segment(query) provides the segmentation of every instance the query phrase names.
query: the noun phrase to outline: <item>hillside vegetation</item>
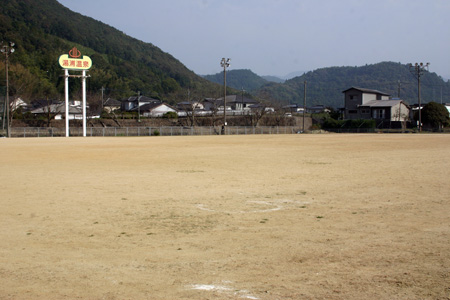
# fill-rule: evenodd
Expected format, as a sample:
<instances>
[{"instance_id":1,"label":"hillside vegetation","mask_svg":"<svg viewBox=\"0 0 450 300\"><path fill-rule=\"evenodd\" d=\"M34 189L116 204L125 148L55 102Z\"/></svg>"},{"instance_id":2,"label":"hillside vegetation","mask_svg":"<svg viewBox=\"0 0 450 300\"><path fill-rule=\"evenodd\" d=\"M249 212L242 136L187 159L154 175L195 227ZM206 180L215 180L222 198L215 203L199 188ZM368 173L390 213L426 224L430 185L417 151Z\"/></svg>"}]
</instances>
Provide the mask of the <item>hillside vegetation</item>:
<instances>
[{"instance_id":1,"label":"hillside vegetation","mask_svg":"<svg viewBox=\"0 0 450 300\"><path fill-rule=\"evenodd\" d=\"M64 90L62 71L58 63L59 56L68 53L74 46L92 58L93 66L89 72L88 89L88 100L99 96L103 87L105 97L123 98L139 94L163 100L170 103L208 97L222 97L223 72L214 75L198 76L170 54L164 52L155 45L137 40L108 25L69 10L55 0L0 0L0 36L3 41L12 41L16 43L16 52L10 56L10 94L28 101L39 98L60 98ZM412 104L417 102L417 79L411 74L408 65L392 62L384 62L376 64L356 67L336 67L324 68L309 72L281 83L271 82L248 70L227 70L227 94L244 92L250 97L281 104L302 104L304 95L304 82L307 81L307 106L321 104L337 108L343 106L343 98L342 91L353 86L379 90L401 98ZM432 72L433 65L422 77L422 102L450 102L450 83ZM81 80L71 78L70 89L72 97L76 98L81 89ZM0 72L0 93L4 95L5 72ZM4 71L4 60L0 60L0 69Z\"/></svg>"},{"instance_id":2,"label":"hillside vegetation","mask_svg":"<svg viewBox=\"0 0 450 300\"><path fill-rule=\"evenodd\" d=\"M143 42L129 36L110 26L67 9L55 0L0 0L0 35L3 41L12 41L16 43L16 51L11 57L10 80L11 94L26 97L56 97L63 92L64 86L61 76L62 72L57 62L59 56L66 53L75 46L85 55L92 57L93 66L89 73L91 77L88 83L88 89L92 92L97 92L104 86L108 95L118 97L134 95L139 91L143 94L158 98L167 98L173 100L185 94L184 89L195 89L199 95L216 92L220 87L207 81L189 70L175 58L152 44ZM73 80L70 85L72 91L80 90L80 80ZM0 79L4 82L4 75Z\"/></svg>"},{"instance_id":3,"label":"hillside vegetation","mask_svg":"<svg viewBox=\"0 0 450 300\"><path fill-rule=\"evenodd\" d=\"M227 86L231 87L237 90L243 90L251 92L259 89L266 84L270 82L259 76L250 70L244 69L240 69L238 70L233 70L227 71L226 76L226 82ZM202 76L206 79L212 82L224 85L224 75L223 71L213 75L208 75Z\"/></svg>"},{"instance_id":4,"label":"hillside vegetation","mask_svg":"<svg viewBox=\"0 0 450 300\"><path fill-rule=\"evenodd\" d=\"M280 84L274 83L269 83L260 88L257 93L261 98L272 99L277 99L281 102L303 104L304 92L304 82L307 82L306 92L307 102L307 106L319 104L334 107L344 107L342 91L353 86L379 90L387 93L394 97L398 97L411 104L417 103L418 94L417 91L417 78L411 73L408 65L392 62L382 62L377 64L361 66L362 67L332 67L319 69L305 73L304 75L288 80L284 83ZM445 82L442 78L435 73L426 71L421 78L421 98L423 103L434 101L440 103L441 99L445 102L450 102L450 81Z\"/></svg>"}]
</instances>

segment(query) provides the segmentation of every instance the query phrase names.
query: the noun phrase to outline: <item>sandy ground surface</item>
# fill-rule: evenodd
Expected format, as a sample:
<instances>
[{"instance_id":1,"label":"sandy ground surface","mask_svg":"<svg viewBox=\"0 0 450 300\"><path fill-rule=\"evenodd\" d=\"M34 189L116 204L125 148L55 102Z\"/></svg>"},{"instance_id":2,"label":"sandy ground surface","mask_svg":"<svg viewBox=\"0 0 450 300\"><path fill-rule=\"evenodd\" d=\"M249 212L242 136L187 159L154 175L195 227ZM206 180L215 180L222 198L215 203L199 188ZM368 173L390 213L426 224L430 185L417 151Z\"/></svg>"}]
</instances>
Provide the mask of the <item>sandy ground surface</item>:
<instances>
[{"instance_id":1,"label":"sandy ground surface","mask_svg":"<svg viewBox=\"0 0 450 300\"><path fill-rule=\"evenodd\" d=\"M450 135L382 135L324 135L311 135L105 138L0 139L0 299L450 299Z\"/></svg>"}]
</instances>

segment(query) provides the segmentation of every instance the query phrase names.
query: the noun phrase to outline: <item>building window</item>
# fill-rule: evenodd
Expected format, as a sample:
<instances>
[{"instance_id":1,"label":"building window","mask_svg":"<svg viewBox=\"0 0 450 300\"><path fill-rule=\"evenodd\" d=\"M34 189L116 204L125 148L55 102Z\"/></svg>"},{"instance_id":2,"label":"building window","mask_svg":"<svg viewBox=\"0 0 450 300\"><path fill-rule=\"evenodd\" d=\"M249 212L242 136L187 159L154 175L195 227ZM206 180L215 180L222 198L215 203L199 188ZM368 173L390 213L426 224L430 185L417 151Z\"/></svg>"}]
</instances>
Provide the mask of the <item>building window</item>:
<instances>
[{"instance_id":1,"label":"building window","mask_svg":"<svg viewBox=\"0 0 450 300\"><path fill-rule=\"evenodd\" d=\"M376 109L374 110L373 111L373 118L378 119L384 119L386 115L385 114L385 110L383 109Z\"/></svg>"},{"instance_id":2,"label":"building window","mask_svg":"<svg viewBox=\"0 0 450 300\"><path fill-rule=\"evenodd\" d=\"M348 110L349 114L357 114L357 110L349 110L349 112Z\"/></svg>"}]
</instances>

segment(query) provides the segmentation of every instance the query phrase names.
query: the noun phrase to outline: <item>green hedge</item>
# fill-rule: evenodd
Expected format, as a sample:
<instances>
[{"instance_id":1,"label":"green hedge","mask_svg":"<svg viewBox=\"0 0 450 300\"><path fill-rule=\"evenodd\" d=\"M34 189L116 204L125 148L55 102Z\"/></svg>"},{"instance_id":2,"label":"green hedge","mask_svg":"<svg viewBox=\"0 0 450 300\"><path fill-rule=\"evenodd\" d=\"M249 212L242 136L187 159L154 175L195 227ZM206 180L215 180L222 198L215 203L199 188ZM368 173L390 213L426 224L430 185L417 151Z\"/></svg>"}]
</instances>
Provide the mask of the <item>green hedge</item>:
<instances>
[{"instance_id":1,"label":"green hedge","mask_svg":"<svg viewBox=\"0 0 450 300\"><path fill-rule=\"evenodd\" d=\"M366 120L362 119L350 120L337 120L330 118L328 118L324 120L324 122L321 128L328 129L350 128L375 128L376 126L376 121L374 120Z\"/></svg>"}]
</instances>

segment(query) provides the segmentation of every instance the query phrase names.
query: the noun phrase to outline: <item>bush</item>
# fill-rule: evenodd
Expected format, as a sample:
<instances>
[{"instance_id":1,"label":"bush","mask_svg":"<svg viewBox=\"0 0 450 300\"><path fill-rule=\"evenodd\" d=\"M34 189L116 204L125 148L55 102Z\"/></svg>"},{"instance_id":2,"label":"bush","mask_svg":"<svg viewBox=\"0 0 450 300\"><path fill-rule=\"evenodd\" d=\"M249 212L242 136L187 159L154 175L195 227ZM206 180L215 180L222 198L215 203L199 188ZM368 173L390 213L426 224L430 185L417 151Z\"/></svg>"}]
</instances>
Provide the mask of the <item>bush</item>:
<instances>
[{"instance_id":1,"label":"bush","mask_svg":"<svg viewBox=\"0 0 450 300\"><path fill-rule=\"evenodd\" d=\"M374 120L366 120L362 119L350 120L336 120L332 118L326 118L322 126L325 129L338 129L343 128L347 129L358 128L375 128L376 126L376 121Z\"/></svg>"},{"instance_id":2,"label":"bush","mask_svg":"<svg viewBox=\"0 0 450 300\"><path fill-rule=\"evenodd\" d=\"M178 118L178 114L175 112L169 112L165 113L162 117L164 118L171 119L176 119Z\"/></svg>"},{"instance_id":3,"label":"bush","mask_svg":"<svg viewBox=\"0 0 450 300\"><path fill-rule=\"evenodd\" d=\"M160 132L158 130L154 130L153 132L153 136L160 136Z\"/></svg>"},{"instance_id":4,"label":"bush","mask_svg":"<svg viewBox=\"0 0 450 300\"><path fill-rule=\"evenodd\" d=\"M422 122L427 125L434 129L439 128L442 126L448 126L449 120L449 113L445 106L441 104L434 102L430 102L425 105L424 106L422 110Z\"/></svg>"}]
</instances>

